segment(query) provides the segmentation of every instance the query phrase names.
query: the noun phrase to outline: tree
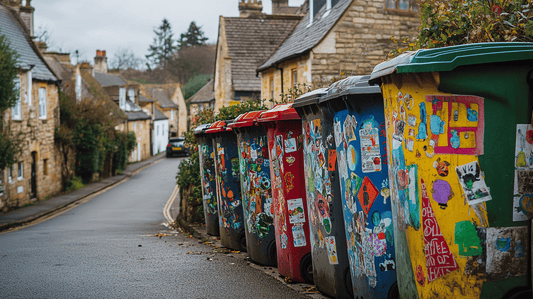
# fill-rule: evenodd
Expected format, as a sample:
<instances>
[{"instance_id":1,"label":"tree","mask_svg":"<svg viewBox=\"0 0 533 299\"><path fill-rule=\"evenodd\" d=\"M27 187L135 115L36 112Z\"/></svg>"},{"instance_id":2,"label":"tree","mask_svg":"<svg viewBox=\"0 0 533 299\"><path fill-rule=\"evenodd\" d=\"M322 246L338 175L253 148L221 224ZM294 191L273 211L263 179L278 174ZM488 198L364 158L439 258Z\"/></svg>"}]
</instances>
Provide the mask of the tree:
<instances>
[{"instance_id":1,"label":"tree","mask_svg":"<svg viewBox=\"0 0 533 299\"><path fill-rule=\"evenodd\" d=\"M204 37L204 33L201 29L201 27L198 27L194 21L192 21L189 27L187 32L181 34L181 36L179 40L178 41L178 45L179 49L182 49L188 47L205 45L208 38Z\"/></svg>"},{"instance_id":2,"label":"tree","mask_svg":"<svg viewBox=\"0 0 533 299\"><path fill-rule=\"evenodd\" d=\"M18 53L10 48L10 44L5 35L0 35L0 170L10 167L17 162L17 157L20 152L20 141L17 135L12 133L9 126L5 123L4 119L5 111L15 106L20 91L15 81L18 71L17 65L19 57Z\"/></svg>"},{"instance_id":3,"label":"tree","mask_svg":"<svg viewBox=\"0 0 533 299\"><path fill-rule=\"evenodd\" d=\"M146 66L150 69L153 67L166 68L169 60L172 56L178 49L175 45L175 42L170 24L166 18L164 18L161 25L157 29L153 30L156 35L154 39L153 44L149 46L149 54L145 56L149 61Z\"/></svg>"},{"instance_id":4,"label":"tree","mask_svg":"<svg viewBox=\"0 0 533 299\"><path fill-rule=\"evenodd\" d=\"M124 70L129 69L138 70L141 65L143 59L136 57L132 50L127 48L120 48L114 55L111 64L112 69Z\"/></svg>"},{"instance_id":5,"label":"tree","mask_svg":"<svg viewBox=\"0 0 533 299\"><path fill-rule=\"evenodd\" d=\"M425 48L433 48L472 43L487 42L533 42L533 6L529 0L426 0L421 3L421 33L414 42L403 40L405 47L392 53L391 56L402 52Z\"/></svg>"},{"instance_id":6,"label":"tree","mask_svg":"<svg viewBox=\"0 0 533 299\"><path fill-rule=\"evenodd\" d=\"M185 84L194 77L198 75L210 75L214 73L215 57L216 50L214 45L207 44L205 45L189 46L180 49L171 60L169 71L178 78L181 84Z\"/></svg>"}]
</instances>

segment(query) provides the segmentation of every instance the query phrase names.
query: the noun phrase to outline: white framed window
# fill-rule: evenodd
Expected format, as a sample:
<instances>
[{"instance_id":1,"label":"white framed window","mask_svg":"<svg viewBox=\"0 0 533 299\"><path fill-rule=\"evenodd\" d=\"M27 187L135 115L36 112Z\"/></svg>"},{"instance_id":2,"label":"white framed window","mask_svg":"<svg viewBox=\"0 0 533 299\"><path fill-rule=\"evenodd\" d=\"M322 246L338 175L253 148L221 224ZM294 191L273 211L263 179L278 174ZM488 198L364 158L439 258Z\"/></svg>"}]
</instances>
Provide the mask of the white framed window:
<instances>
[{"instance_id":1,"label":"white framed window","mask_svg":"<svg viewBox=\"0 0 533 299\"><path fill-rule=\"evenodd\" d=\"M76 76L76 87L75 85L76 99L77 101L81 101L82 91L82 85L81 76L82 75L78 74Z\"/></svg>"},{"instance_id":2,"label":"white framed window","mask_svg":"<svg viewBox=\"0 0 533 299\"><path fill-rule=\"evenodd\" d=\"M159 125L157 125L156 128L156 136L159 136Z\"/></svg>"},{"instance_id":3,"label":"white framed window","mask_svg":"<svg viewBox=\"0 0 533 299\"><path fill-rule=\"evenodd\" d=\"M18 165L18 175L17 179L20 180L22 180L24 178L23 169L23 162L19 162Z\"/></svg>"},{"instance_id":4,"label":"white framed window","mask_svg":"<svg viewBox=\"0 0 533 299\"><path fill-rule=\"evenodd\" d=\"M128 96L131 102L135 103L135 93L134 89L129 89L128 92Z\"/></svg>"},{"instance_id":5,"label":"white framed window","mask_svg":"<svg viewBox=\"0 0 533 299\"><path fill-rule=\"evenodd\" d=\"M16 120L20 120L22 119L21 114L21 92L20 88L21 86L21 82L19 77L18 77L14 79L16 88L18 89L18 97L15 106L11 108L12 114L12 119Z\"/></svg>"},{"instance_id":6,"label":"white framed window","mask_svg":"<svg viewBox=\"0 0 533 299\"><path fill-rule=\"evenodd\" d=\"M175 111L173 110L171 110L171 120L174 120L174 115Z\"/></svg>"},{"instance_id":7,"label":"white framed window","mask_svg":"<svg viewBox=\"0 0 533 299\"><path fill-rule=\"evenodd\" d=\"M124 110L125 109L126 99L126 89L124 88L120 88L119 91L119 105L120 109Z\"/></svg>"},{"instance_id":8,"label":"white framed window","mask_svg":"<svg viewBox=\"0 0 533 299\"><path fill-rule=\"evenodd\" d=\"M137 128L136 123L135 124L134 122L133 127L134 132L136 132L136 126Z\"/></svg>"},{"instance_id":9,"label":"white framed window","mask_svg":"<svg viewBox=\"0 0 533 299\"><path fill-rule=\"evenodd\" d=\"M47 93L46 88L41 88L43 87L39 88L39 118L42 119L46 119L47 117L47 98L46 100Z\"/></svg>"},{"instance_id":10,"label":"white framed window","mask_svg":"<svg viewBox=\"0 0 533 299\"><path fill-rule=\"evenodd\" d=\"M406 11L418 11L418 7L416 2L413 0L386 0L386 8L389 9L399 10Z\"/></svg>"},{"instance_id":11,"label":"white framed window","mask_svg":"<svg viewBox=\"0 0 533 299\"><path fill-rule=\"evenodd\" d=\"M30 69L27 73L27 89L26 87L27 92L27 96L28 108L32 106L32 72Z\"/></svg>"}]
</instances>

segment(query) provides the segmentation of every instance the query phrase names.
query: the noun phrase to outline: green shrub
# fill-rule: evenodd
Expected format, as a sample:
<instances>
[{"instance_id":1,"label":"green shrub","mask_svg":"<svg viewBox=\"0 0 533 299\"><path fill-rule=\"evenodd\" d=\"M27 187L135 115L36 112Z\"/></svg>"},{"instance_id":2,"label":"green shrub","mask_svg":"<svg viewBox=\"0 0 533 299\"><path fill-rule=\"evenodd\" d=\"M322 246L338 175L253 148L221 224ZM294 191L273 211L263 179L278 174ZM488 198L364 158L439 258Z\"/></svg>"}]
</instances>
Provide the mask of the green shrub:
<instances>
[{"instance_id":1,"label":"green shrub","mask_svg":"<svg viewBox=\"0 0 533 299\"><path fill-rule=\"evenodd\" d=\"M67 180L66 193L71 192L82 188L86 186L83 182L81 178L76 176L73 176L72 179Z\"/></svg>"}]
</instances>

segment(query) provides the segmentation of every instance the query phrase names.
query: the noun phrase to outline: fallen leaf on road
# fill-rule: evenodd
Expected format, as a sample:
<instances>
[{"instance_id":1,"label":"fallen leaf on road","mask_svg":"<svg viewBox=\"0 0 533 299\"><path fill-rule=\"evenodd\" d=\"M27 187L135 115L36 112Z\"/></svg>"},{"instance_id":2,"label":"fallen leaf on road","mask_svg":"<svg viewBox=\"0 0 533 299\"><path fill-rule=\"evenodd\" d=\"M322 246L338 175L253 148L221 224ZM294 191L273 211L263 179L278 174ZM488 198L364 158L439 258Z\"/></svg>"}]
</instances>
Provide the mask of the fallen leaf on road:
<instances>
[{"instance_id":1,"label":"fallen leaf on road","mask_svg":"<svg viewBox=\"0 0 533 299\"><path fill-rule=\"evenodd\" d=\"M321 293L315 288L317 287L313 287L305 288L304 286L304 293L308 294L319 293Z\"/></svg>"}]
</instances>

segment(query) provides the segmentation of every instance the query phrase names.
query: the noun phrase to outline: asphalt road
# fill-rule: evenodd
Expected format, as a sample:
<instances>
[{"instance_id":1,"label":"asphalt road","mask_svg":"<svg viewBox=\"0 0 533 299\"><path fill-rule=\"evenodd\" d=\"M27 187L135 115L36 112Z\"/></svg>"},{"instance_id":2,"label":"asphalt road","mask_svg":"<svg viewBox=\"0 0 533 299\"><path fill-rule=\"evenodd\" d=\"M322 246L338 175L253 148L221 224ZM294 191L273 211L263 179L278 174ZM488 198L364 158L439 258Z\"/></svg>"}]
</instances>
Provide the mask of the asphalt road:
<instances>
[{"instance_id":1,"label":"asphalt road","mask_svg":"<svg viewBox=\"0 0 533 299\"><path fill-rule=\"evenodd\" d=\"M306 298L263 272L249 266L242 258L226 253L207 245L199 244L197 240L170 230L164 226L163 208L173 191L179 163L182 159L166 159L144 170L127 181L94 198L90 201L50 220L16 231L0 234L0 298L277 298Z\"/></svg>"}]
</instances>

